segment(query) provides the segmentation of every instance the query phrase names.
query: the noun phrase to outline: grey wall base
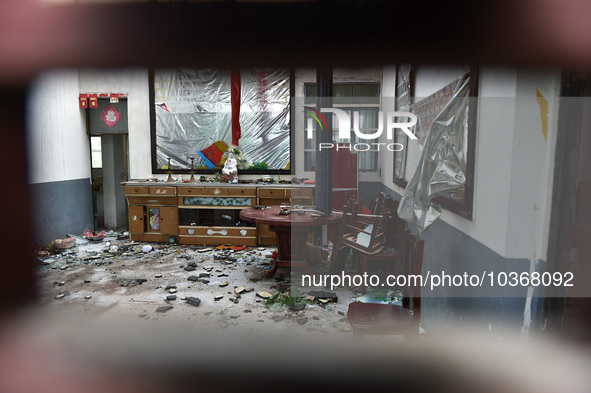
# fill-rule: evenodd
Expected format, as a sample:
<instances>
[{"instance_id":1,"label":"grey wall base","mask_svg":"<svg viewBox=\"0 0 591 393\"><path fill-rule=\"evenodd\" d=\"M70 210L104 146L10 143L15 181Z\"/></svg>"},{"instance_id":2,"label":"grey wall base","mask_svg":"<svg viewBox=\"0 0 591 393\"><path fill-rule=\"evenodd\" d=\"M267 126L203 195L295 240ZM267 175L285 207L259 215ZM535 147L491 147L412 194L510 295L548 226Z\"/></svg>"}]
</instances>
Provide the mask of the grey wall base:
<instances>
[{"instance_id":1,"label":"grey wall base","mask_svg":"<svg viewBox=\"0 0 591 393\"><path fill-rule=\"evenodd\" d=\"M501 287L479 289L476 293L468 291L463 293L455 288L437 288L432 292L423 290L422 309L422 325L428 333L451 331L460 326L471 326L494 334L507 332L519 334L524 323L524 313L528 288L512 288L508 286ZM425 250L423 262L423 276L429 271L433 274L444 272L453 275L465 273L482 275L483 272L492 272L494 277L499 273L530 272L530 259L506 259L478 241L441 220L437 220L420 236L425 242ZM400 201L401 196L381 183L361 182L358 190L365 206L381 191ZM531 331L539 330L541 325L541 309L544 299L533 297L531 304ZM537 260L535 267L537 271L546 271L546 262Z\"/></svg>"},{"instance_id":2,"label":"grey wall base","mask_svg":"<svg viewBox=\"0 0 591 393\"><path fill-rule=\"evenodd\" d=\"M46 245L55 239L66 237L67 233L80 235L85 228L94 229L92 190L90 178L34 184L29 185L30 193L32 200L32 227L34 231L34 242L38 245Z\"/></svg>"}]
</instances>

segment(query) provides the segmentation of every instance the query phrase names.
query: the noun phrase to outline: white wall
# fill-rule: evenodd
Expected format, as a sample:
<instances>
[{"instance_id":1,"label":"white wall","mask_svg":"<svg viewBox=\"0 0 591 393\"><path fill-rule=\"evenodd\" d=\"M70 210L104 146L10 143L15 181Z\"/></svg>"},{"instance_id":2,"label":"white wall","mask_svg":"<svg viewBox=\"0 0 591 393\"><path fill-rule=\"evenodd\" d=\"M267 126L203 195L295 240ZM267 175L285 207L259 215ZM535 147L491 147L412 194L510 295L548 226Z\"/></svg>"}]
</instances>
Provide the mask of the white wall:
<instances>
[{"instance_id":1,"label":"white wall","mask_svg":"<svg viewBox=\"0 0 591 393\"><path fill-rule=\"evenodd\" d=\"M477 124L474 209L473 220L468 220L444 209L441 219L506 258L545 258L551 199L552 173L554 158L560 74L557 70L535 71L494 68L483 68L480 72L478 115ZM382 154L382 183L401 194L403 190L392 182L392 154ZM537 89L549 102L547 142L542 135L540 109L536 95ZM406 179L410 178L417 162L420 152L416 143L411 142L408 148ZM434 85L436 78L424 76L422 82L417 74L417 85L425 95L429 94L427 79Z\"/></svg>"},{"instance_id":2,"label":"white wall","mask_svg":"<svg viewBox=\"0 0 591 393\"><path fill-rule=\"evenodd\" d=\"M87 178L91 178L90 153L89 142L85 125L84 110L79 108L78 89L78 71L74 69L63 69L47 71L39 75L32 84L29 95L27 113L27 150L29 170L29 183L33 184Z\"/></svg>"}]
</instances>

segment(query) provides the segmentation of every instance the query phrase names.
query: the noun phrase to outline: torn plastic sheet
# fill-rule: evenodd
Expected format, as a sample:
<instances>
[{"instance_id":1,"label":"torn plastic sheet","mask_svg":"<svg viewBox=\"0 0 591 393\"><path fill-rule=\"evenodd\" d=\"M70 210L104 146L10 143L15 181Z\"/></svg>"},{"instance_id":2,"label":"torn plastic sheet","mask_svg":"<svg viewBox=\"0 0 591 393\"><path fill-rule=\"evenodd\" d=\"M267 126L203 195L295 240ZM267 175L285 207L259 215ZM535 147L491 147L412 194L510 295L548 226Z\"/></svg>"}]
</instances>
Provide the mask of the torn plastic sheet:
<instances>
[{"instance_id":1,"label":"torn plastic sheet","mask_svg":"<svg viewBox=\"0 0 591 393\"><path fill-rule=\"evenodd\" d=\"M195 163L197 167L204 165L203 159L196 154L219 140L231 145L231 70L208 69L174 68L174 69L155 69L154 78L156 125L156 146L157 164L160 169L170 156L172 168L190 169L190 157L196 157ZM241 71L241 95L240 122L243 133L238 146L249 162L266 162L271 169L284 169L290 161L290 82L288 69L247 69Z\"/></svg>"},{"instance_id":2,"label":"torn plastic sheet","mask_svg":"<svg viewBox=\"0 0 591 393\"><path fill-rule=\"evenodd\" d=\"M469 94L469 79L467 75L462 81L461 86L450 101L433 121L414 172L406 188L398 209L399 216L416 227L420 233L429 227L441 214L441 207L432 200L441 195L460 195L466 181L466 163L468 138Z\"/></svg>"}]
</instances>

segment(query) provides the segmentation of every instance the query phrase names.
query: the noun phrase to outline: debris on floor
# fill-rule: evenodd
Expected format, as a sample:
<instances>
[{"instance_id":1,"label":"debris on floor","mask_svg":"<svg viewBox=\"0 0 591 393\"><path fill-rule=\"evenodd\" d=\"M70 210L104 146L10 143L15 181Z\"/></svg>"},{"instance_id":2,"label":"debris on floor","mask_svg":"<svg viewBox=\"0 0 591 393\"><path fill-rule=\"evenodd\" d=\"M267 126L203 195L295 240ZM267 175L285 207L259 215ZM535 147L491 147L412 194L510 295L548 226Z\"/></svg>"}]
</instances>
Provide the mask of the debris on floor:
<instances>
[{"instance_id":1,"label":"debris on floor","mask_svg":"<svg viewBox=\"0 0 591 393\"><path fill-rule=\"evenodd\" d=\"M289 269L283 268L272 278L264 277L276 252L276 247L199 246L170 243L152 243L131 241L115 231L93 233L89 231L82 236L68 235L68 248L49 247L36 251L38 280L42 307L69 314L120 321L127 319L131 323L175 323L183 325L220 327L229 331L236 328L308 334L342 334L350 325L338 312L345 313L349 302L354 300L355 294L346 289L329 292L320 288L304 289L297 286L297 279L292 279Z\"/></svg>"}]
</instances>

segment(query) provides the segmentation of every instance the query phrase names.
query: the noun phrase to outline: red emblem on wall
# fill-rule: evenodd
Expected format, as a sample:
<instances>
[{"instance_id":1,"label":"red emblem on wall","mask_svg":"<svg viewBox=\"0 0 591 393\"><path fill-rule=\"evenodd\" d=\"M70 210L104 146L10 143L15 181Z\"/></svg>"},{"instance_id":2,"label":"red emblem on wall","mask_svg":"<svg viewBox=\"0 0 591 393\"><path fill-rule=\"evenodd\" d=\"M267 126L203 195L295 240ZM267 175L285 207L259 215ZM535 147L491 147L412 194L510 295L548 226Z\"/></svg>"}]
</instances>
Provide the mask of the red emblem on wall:
<instances>
[{"instance_id":1,"label":"red emblem on wall","mask_svg":"<svg viewBox=\"0 0 591 393\"><path fill-rule=\"evenodd\" d=\"M122 115L117 111L113 105L110 105L110 106L106 108L100 116L103 121L111 128L113 128L119 121L122 117Z\"/></svg>"},{"instance_id":2,"label":"red emblem on wall","mask_svg":"<svg viewBox=\"0 0 591 393\"><path fill-rule=\"evenodd\" d=\"M89 107L92 108L98 108L98 98L97 94L89 94Z\"/></svg>"},{"instance_id":3,"label":"red emblem on wall","mask_svg":"<svg viewBox=\"0 0 591 393\"><path fill-rule=\"evenodd\" d=\"M79 97L79 107L82 108L88 108L88 94L80 94Z\"/></svg>"}]
</instances>

